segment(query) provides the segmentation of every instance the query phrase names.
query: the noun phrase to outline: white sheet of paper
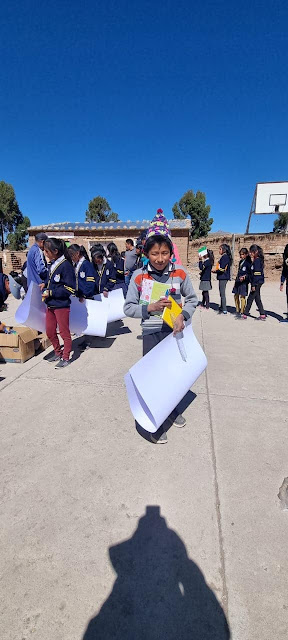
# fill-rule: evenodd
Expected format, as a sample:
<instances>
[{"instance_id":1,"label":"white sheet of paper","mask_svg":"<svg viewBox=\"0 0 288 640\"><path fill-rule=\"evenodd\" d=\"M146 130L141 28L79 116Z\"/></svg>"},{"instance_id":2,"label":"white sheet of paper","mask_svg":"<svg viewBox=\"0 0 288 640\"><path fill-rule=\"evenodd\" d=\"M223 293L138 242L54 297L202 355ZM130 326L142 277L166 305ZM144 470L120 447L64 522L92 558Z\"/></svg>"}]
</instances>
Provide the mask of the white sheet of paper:
<instances>
[{"instance_id":1,"label":"white sheet of paper","mask_svg":"<svg viewBox=\"0 0 288 640\"><path fill-rule=\"evenodd\" d=\"M92 300L85 300L83 303L79 302L78 298L72 297L71 302L69 324L71 332L77 335L83 334L87 335L105 337L107 329L107 324L108 310L107 306L100 301Z\"/></svg>"},{"instance_id":2,"label":"white sheet of paper","mask_svg":"<svg viewBox=\"0 0 288 640\"><path fill-rule=\"evenodd\" d=\"M21 324L44 333L46 329L46 306L44 302L42 302L42 295L39 286L35 283L31 281L27 294L15 313L15 319L16 323Z\"/></svg>"},{"instance_id":3,"label":"white sheet of paper","mask_svg":"<svg viewBox=\"0 0 288 640\"><path fill-rule=\"evenodd\" d=\"M103 294L99 294L94 296L94 300L100 301L107 306L107 311L108 323L117 321L125 317L123 309L125 300L124 301L123 289L115 289L108 293L107 299Z\"/></svg>"},{"instance_id":4,"label":"white sheet of paper","mask_svg":"<svg viewBox=\"0 0 288 640\"><path fill-rule=\"evenodd\" d=\"M71 297L71 302L69 322L70 331L78 335L84 334L105 337L107 328L108 307L100 302L86 299L84 303L79 302L78 298ZM36 283L31 282L27 293L24 299L17 309L15 316L16 322L37 330L43 332L46 330L46 304L41 301L41 291Z\"/></svg>"},{"instance_id":5,"label":"white sheet of paper","mask_svg":"<svg viewBox=\"0 0 288 640\"><path fill-rule=\"evenodd\" d=\"M107 329L107 324L108 318L107 307L96 301L92 300L86 300L85 303L87 310L88 315L87 322L87 326L84 332L85 336L86 335L105 337Z\"/></svg>"},{"instance_id":6,"label":"white sheet of paper","mask_svg":"<svg viewBox=\"0 0 288 640\"><path fill-rule=\"evenodd\" d=\"M182 399L207 366L207 359L201 347L194 334L191 323L184 329L182 339L186 357L186 362L181 356L176 337L171 333L132 367L125 376L125 381L130 407L135 420L147 431L153 433L157 430Z\"/></svg>"},{"instance_id":7,"label":"white sheet of paper","mask_svg":"<svg viewBox=\"0 0 288 640\"><path fill-rule=\"evenodd\" d=\"M117 321L125 317L123 309L124 305L124 299L123 290L121 288L110 291L107 298L103 299L108 301L108 323Z\"/></svg>"}]
</instances>

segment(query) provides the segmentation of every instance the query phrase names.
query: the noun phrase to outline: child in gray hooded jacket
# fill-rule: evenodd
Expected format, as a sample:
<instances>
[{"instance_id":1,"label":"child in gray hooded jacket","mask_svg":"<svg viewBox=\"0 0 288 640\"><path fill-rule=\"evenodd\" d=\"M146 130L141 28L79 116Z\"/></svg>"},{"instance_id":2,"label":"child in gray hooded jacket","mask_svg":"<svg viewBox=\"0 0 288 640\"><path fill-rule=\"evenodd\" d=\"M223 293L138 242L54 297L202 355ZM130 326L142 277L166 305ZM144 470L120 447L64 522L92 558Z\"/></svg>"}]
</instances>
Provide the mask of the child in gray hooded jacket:
<instances>
[{"instance_id":1,"label":"child in gray hooded jacket","mask_svg":"<svg viewBox=\"0 0 288 640\"><path fill-rule=\"evenodd\" d=\"M144 247L144 252L147 258L145 266L134 273L129 286L124 306L124 311L127 316L141 319L143 338L143 356L145 355L171 332L175 334L183 331L186 321L190 320L195 310L198 300L188 273L184 267L170 261L173 254L173 246L166 218L158 211L148 231ZM168 299L169 294L181 306L182 295L185 299L181 313L174 320L173 330L161 319L165 307L172 306ZM156 434L151 435L151 440L155 443L167 443L167 434L161 426ZM183 416L179 414L176 408L170 417L175 425L180 427L185 426L186 422Z\"/></svg>"}]
</instances>

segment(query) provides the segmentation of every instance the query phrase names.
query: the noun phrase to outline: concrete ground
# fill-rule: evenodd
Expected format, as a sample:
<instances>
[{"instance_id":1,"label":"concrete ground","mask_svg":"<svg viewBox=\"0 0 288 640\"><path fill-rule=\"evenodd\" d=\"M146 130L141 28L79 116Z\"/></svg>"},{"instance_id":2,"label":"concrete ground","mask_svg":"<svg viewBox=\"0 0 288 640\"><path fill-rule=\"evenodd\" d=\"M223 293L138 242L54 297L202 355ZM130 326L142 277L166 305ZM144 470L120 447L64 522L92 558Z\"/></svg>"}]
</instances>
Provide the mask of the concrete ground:
<instances>
[{"instance_id":1,"label":"concrete ground","mask_svg":"<svg viewBox=\"0 0 288 640\"><path fill-rule=\"evenodd\" d=\"M288 525L288 498L284 485L278 498L279 489L288 473L288 433L287 358L288 324L278 323L285 309L285 297L276 283L263 286L263 303L271 313L265 323L251 319L239 322L232 313L226 317L197 309L192 324L208 358L208 368L185 399L186 429L169 429L167 446L151 445L136 432L128 404L122 376L141 357L140 322L126 319L122 326L111 325L107 339L95 339L91 350L81 354L76 345L71 367L59 372L41 354L24 364L0 364L1 448L1 639L6 640L111 640L115 638L125 640L223 640L285 640L288 634L287 555ZM3 321L11 322L17 303L11 298L8 311L0 315ZM165 402L165 370L159 384L159 395ZM211 298L219 302L215 284ZM233 298L230 292L227 300L232 306ZM223 610L228 618L229 633Z\"/></svg>"}]
</instances>

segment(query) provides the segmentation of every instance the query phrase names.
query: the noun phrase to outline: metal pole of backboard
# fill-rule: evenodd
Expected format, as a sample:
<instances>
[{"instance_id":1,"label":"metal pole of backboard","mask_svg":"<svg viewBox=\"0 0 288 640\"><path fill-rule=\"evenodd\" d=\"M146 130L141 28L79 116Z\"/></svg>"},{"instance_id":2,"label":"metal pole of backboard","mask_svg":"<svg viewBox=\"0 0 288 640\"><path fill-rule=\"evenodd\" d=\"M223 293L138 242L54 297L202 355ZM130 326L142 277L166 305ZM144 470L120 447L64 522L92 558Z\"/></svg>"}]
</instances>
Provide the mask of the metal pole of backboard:
<instances>
[{"instance_id":1,"label":"metal pole of backboard","mask_svg":"<svg viewBox=\"0 0 288 640\"><path fill-rule=\"evenodd\" d=\"M255 210L256 195L256 191L257 187L255 189L253 198L247 224L246 231L246 232L244 233L249 234L249 231L251 218Z\"/></svg>"}]
</instances>

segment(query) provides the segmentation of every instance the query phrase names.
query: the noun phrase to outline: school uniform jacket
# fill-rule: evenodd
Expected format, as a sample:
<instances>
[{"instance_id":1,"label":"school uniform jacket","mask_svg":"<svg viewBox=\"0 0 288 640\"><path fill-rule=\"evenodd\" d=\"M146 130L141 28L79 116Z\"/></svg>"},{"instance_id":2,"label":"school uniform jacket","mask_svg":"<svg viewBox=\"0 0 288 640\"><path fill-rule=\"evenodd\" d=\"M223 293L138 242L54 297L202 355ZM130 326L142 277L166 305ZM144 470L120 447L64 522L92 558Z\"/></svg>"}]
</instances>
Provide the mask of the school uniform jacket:
<instances>
[{"instance_id":1,"label":"school uniform jacket","mask_svg":"<svg viewBox=\"0 0 288 640\"><path fill-rule=\"evenodd\" d=\"M120 284L122 285L125 280L124 260L121 256L117 258L116 259L114 263L113 259L108 257L108 260L111 261L112 265L114 265L116 273L116 284Z\"/></svg>"},{"instance_id":2,"label":"school uniform jacket","mask_svg":"<svg viewBox=\"0 0 288 640\"><path fill-rule=\"evenodd\" d=\"M134 273L130 282L124 306L124 312L127 316L141 319L143 334L155 333L161 331L171 331L167 324L162 321L162 312L148 312L148 302L141 304L140 300L144 281L148 280L167 285L167 293L171 295L180 306L182 306L181 296L185 297L182 313L185 321L189 320L192 316L197 305L198 300L193 288L192 283L186 269L182 266L169 263L165 270L161 273L154 270L150 264Z\"/></svg>"},{"instance_id":3,"label":"school uniform jacket","mask_svg":"<svg viewBox=\"0 0 288 640\"><path fill-rule=\"evenodd\" d=\"M264 267L262 262L260 258L256 257L254 261L251 265L251 269L250 280L252 286L255 286L259 284L263 284L264 282Z\"/></svg>"},{"instance_id":4,"label":"school uniform jacket","mask_svg":"<svg viewBox=\"0 0 288 640\"><path fill-rule=\"evenodd\" d=\"M104 291L110 292L116 285L116 270L114 265L112 261L104 259L104 262L99 272L97 265L93 264L94 269L95 273L94 272L95 282L95 293L98 294Z\"/></svg>"},{"instance_id":5,"label":"school uniform jacket","mask_svg":"<svg viewBox=\"0 0 288 640\"><path fill-rule=\"evenodd\" d=\"M221 257L219 261L219 265L217 270L217 279L220 280L230 280L230 261L227 254L226 253L221 256Z\"/></svg>"},{"instance_id":6,"label":"school uniform jacket","mask_svg":"<svg viewBox=\"0 0 288 640\"><path fill-rule=\"evenodd\" d=\"M203 261L199 261L200 279L200 281L207 281L211 283L211 276L212 266L211 262L209 258L207 258Z\"/></svg>"},{"instance_id":7,"label":"school uniform jacket","mask_svg":"<svg viewBox=\"0 0 288 640\"><path fill-rule=\"evenodd\" d=\"M95 291L95 271L93 265L83 256L75 266L76 288L76 293L77 297L84 298L93 298Z\"/></svg>"},{"instance_id":8,"label":"school uniform jacket","mask_svg":"<svg viewBox=\"0 0 288 640\"><path fill-rule=\"evenodd\" d=\"M49 297L45 299L45 302L49 308L53 308L58 309L70 307L70 296L75 294L76 281L74 269L71 263L63 256L61 257L49 265L48 278L45 289L49 291Z\"/></svg>"},{"instance_id":9,"label":"school uniform jacket","mask_svg":"<svg viewBox=\"0 0 288 640\"><path fill-rule=\"evenodd\" d=\"M248 287L250 280L251 269L251 265L250 261L246 259L241 259L239 263L238 270L233 289L232 288L232 293L242 296L246 297L248 293ZM241 276L244 280L239 281Z\"/></svg>"}]
</instances>

